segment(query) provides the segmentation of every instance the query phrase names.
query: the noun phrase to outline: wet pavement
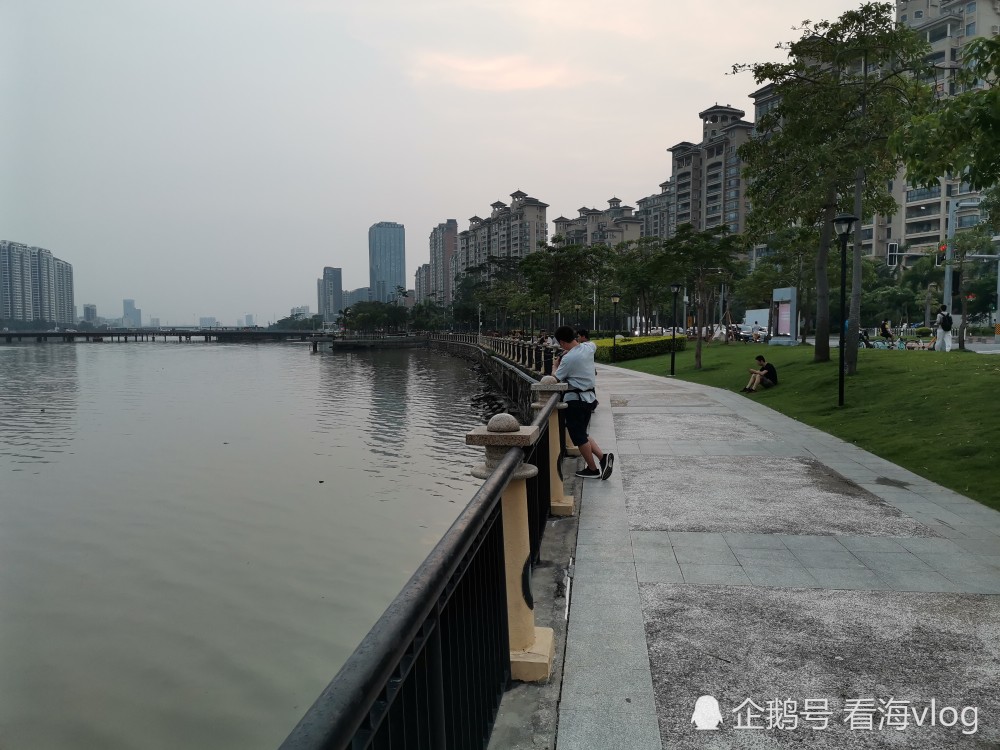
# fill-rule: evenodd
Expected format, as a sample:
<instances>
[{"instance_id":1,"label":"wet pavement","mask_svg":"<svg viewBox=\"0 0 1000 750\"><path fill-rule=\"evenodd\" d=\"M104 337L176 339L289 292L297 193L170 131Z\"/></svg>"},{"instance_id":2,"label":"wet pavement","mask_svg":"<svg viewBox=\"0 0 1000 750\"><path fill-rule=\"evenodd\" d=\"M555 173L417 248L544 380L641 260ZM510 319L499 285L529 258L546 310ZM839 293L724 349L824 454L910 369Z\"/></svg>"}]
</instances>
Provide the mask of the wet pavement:
<instances>
[{"instance_id":1,"label":"wet pavement","mask_svg":"<svg viewBox=\"0 0 1000 750\"><path fill-rule=\"evenodd\" d=\"M592 435L618 458L609 480L583 482L555 745L560 750L777 747L888 748L1000 747L1000 514L841 440L804 425L736 393L600 365Z\"/></svg>"}]
</instances>

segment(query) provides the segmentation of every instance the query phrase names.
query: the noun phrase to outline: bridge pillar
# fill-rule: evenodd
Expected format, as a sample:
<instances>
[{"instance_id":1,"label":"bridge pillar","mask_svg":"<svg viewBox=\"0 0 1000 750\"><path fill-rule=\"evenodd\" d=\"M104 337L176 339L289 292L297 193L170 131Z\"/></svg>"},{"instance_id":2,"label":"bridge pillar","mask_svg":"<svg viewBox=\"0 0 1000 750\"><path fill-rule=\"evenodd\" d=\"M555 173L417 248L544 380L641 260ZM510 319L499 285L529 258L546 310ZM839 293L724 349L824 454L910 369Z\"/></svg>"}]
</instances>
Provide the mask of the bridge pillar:
<instances>
[{"instance_id":1,"label":"bridge pillar","mask_svg":"<svg viewBox=\"0 0 1000 750\"><path fill-rule=\"evenodd\" d=\"M552 628L536 627L534 623L533 602L530 587L531 561L526 480L537 475L537 468L521 462L502 494L502 508L511 677L521 681L546 681L550 675L554 653L554 637ZM486 480L512 447L528 447L538 439L539 427L523 427L512 414L500 414L491 418L487 426L474 429L466 435L466 444L485 446L486 463L473 468L471 473L478 478Z\"/></svg>"},{"instance_id":2,"label":"bridge pillar","mask_svg":"<svg viewBox=\"0 0 1000 750\"><path fill-rule=\"evenodd\" d=\"M550 462L549 473L550 513L555 516L572 516L575 512L575 504L574 497L565 495L560 464L561 456L558 411L568 408L567 404L559 403L556 409L549 414L547 435L549 444L549 457ZM544 407L552 393L565 393L568 389L568 384L559 382L552 376L544 376L539 383L532 384L531 390L537 400L530 405L537 412ZM571 442L566 440L567 452ZM575 455L580 455L578 449Z\"/></svg>"}]
</instances>

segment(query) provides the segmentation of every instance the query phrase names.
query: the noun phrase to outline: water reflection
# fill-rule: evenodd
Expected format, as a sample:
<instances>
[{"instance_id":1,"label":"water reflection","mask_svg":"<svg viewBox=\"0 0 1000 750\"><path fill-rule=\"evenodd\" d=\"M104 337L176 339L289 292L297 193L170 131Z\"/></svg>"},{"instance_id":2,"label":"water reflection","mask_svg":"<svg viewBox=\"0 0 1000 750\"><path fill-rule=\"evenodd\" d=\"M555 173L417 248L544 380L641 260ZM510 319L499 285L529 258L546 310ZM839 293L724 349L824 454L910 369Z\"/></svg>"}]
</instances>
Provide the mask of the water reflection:
<instances>
[{"instance_id":1,"label":"water reflection","mask_svg":"<svg viewBox=\"0 0 1000 750\"><path fill-rule=\"evenodd\" d=\"M78 387L77 346L70 344L52 344L0 345L0 416L0 457L6 457L18 465L44 464L58 459L59 455L67 450L75 437L74 423L76 418ZM21 466L12 469L16 471L25 468Z\"/></svg>"},{"instance_id":2,"label":"water reflection","mask_svg":"<svg viewBox=\"0 0 1000 750\"><path fill-rule=\"evenodd\" d=\"M464 445L464 434L482 419L474 400L479 383L466 362L428 351L343 355L310 353L306 346L135 343L0 348L0 478L0 723L3 749L91 750L201 748L244 750L277 746L478 487L468 468L481 460L481 450ZM50 462L22 472L24 455ZM18 445L28 427L30 451Z\"/></svg>"}]
</instances>

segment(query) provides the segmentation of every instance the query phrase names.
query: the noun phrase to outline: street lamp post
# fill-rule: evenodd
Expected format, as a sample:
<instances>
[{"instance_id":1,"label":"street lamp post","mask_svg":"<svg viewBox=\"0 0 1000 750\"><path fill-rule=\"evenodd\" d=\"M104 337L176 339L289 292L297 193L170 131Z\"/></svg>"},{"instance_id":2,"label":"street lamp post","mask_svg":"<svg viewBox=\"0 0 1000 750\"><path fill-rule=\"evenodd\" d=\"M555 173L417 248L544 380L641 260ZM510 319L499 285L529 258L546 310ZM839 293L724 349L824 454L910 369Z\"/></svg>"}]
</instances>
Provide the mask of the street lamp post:
<instances>
[{"instance_id":1,"label":"street lamp post","mask_svg":"<svg viewBox=\"0 0 1000 750\"><path fill-rule=\"evenodd\" d=\"M846 258L848 239L854 224L858 219L854 215L846 214L840 214L833 219L835 234L840 238L841 273L840 300L841 319L840 324L839 353L838 396L838 406L844 406L845 381L845 351L847 318L846 299L847 264Z\"/></svg>"},{"instance_id":2,"label":"street lamp post","mask_svg":"<svg viewBox=\"0 0 1000 750\"><path fill-rule=\"evenodd\" d=\"M554 312L556 316L556 327L562 326L561 325L561 316L560 309L555 307Z\"/></svg>"},{"instance_id":3,"label":"street lamp post","mask_svg":"<svg viewBox=\"0 0 1000 750\"><path fill-rule=\"evenodd\" d=\"M576 319L578 325L581 323L580 318L581 305L580 303L576 303L575 305Z\"/></svg>"},{"instance_id":4,"label":"street lamp post","mask_svg":"<svg viewBox=\"0 0 1000 750\"><path fill-rule=\"evenodd\" d=\"M977 199L971 200L957 201L953 200L949 202L948 217L948 223L946 235L947 239L944 274L942 300L953 312L952 297L952 289L953 281L952 262L954 255L954 236L956 231L957 215L958 209L978 207L981 202Z\"/></svg>"},{"instance_id":5,"label":"street lamp post","mask_svg":"<svg viewBox=\"0 0 1000 750\"><path fill-rule=\"evenodd\" d=\"M533 325L533 317L536 311L535 308L531 308L529 315L529 335L533 337L534 328Z\"/></svg>"},{"instance_id":6,"label":"street lamp post","mask_svg":"<svg viewBox=\"0 0 1000 750\"><path fill-rule=\"evenodd\" d=\"M675 376L675 363L676 341L677 306L678 294L681 288L681 284L673 283L670 288L673 295L672 328L672 337L671 356L670 375Z\"/></svg>"},{"instance_id":7,"label":"street lamp post","mask_svg":"<svg viewBox=\"0 0 1000 750\"><path fill-rule=\"evenodd\" d=\"M613 344L612 363L617 361L616 353L617 333L618 322L617 315L617 309L620 299L620 295L616 293L611 295L611 300L613 304L614 311L613 318L613 329L612 333L613 339Z\"/></svg>"}]
</instances>

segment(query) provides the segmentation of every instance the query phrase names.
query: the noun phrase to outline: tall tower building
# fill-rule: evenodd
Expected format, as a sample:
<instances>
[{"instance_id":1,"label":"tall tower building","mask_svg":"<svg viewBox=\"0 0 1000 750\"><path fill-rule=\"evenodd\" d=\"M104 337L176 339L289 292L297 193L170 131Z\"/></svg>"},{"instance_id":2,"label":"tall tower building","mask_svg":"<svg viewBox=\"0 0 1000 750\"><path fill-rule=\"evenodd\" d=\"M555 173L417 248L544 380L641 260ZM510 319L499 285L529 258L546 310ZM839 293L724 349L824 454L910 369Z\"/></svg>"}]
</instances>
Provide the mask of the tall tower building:
<instances>
[{"instance_id":1,"label":"tall tower building","mask_svg":"<svg viewBox=\"0 0 1000 750\"><path fill-rule=\"evenodd\" d=\"M48 250L8 241L0 241L0 319L53 322L68 324L75 322L75 312L72 265L53 256Z\"/></svg>"},{"instance_id":2,"label":"tall tower building","mask_svg":"<svg viewBox=\"0 0 1000 750\"><path fill-rule=\"evenodd\" d=\"M379 222L369 228L369 252L370 286L373 301L392 302L397 298L397 288L407 289L405 273L405 233L403 225L395 222Z\"/></svg>"},{"instance_id":3,"label":"tall tower building","mask_svg":"<svg viewBox=\"0 0 1000 750\"><path fill-rule=\"evenodd\" d=\"M83 304L83 321L89 323L96 324L97 320L97 308L95 304Z\"/></svg>"},{"instance_id":4,"label":"tall tower building","mask_svg":"<svg viewBox=\"0 0 1000 750\"><path fill-rule=\"evenodd\" d=\"M342 279L342 268L324 267L322 278L317 280L318 305L318 313L323 316L324 322L334 322L344 306Z\"/></svg>"},{"instance_id":5,"label":"tall tower building","mask_svg":"<svg viewBox=\"0 0 1000 750\"><path fill-rule=\"evenodd\" d=\"M429 267L429 284L426 290L426 296L440 304L447 305L453 301L452 277L452 270L453 258L458 248L458 235L457 222L454 218L439 224L431 231L429 239L430 260Z\"/></svg>"},{"instance_id":6,"label":"tall tower building","mask_svg":"<svg viewBox=\"0 0 1000 750\"><path fill-rule=\"evenodd\" d=\"M123 319L122 323L124 327L140 328L142 324L141 319L141 310L136 308L134 299L123 299Z\"/></svg>"}]
</instances>

